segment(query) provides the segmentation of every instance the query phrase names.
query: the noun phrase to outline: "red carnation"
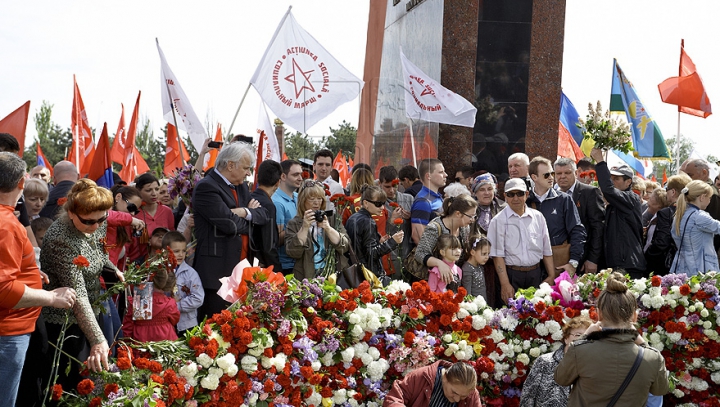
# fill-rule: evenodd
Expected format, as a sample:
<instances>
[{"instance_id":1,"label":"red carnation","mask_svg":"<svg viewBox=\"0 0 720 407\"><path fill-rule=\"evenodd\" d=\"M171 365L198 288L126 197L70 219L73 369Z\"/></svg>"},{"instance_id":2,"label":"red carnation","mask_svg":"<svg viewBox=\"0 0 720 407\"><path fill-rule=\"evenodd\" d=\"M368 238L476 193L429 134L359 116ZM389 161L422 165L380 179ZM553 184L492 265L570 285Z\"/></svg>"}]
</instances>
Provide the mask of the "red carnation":
<instances>
[{"instance_id":1,"label":"red carnation","mask_svg":"<svg viewBox=\"0 0 720 407\"><path fill-rule=\"evenodd\" d=\"M65 197L60 197L62 198L58 198L57 202L57 206L63 206L67 202L67 198Z\"/></svg>"},{"instance_id":2,"label":"red carnation","mask_svg":"<svg viewBox=\"0 0 720 407\"><path fill-rule=\"evenodd\" d=\"M399 225L398 226L403 224L403 220L402 218L398 218L393 221L393 222L395 225Z\"/></svg>"},{"instance_id":3,"label":"red carnation","mask_svg":"<svg viewBox=\"0 0 720 407\"><path fill-rule=\"evenodd\" d=\"M130 359L123 357L119 358L118 358L116 363L117 367L121 370L125 370L130 369L132 365Z\"/></svg>"},{"instance_id":4,"label":"red carnation","mask_svg":"<svg viewBox=\"0 0 720 407\"><path fill-rule=\"evenodd\" d=\"M53 401L57 401L61 398L63 391L61 384L56 384L53 386L52 393L52 399Z\"/></svg>"},{"instance_id":5,"label":"red carnation","mask_svg":"<svg viewBox=\"0 0 720 407\"><path fill-rule=\"evenodd\" d=\"M88 395L93 390L95 385L93 381L89 379L84 379L78 383L77 388L78 394L82 396Z\"/></svg>"},{"instance_id":6,"label":"red carnation","mask_svg":"<svg viewBox=\"0 0 720 407\"><path fill-rule=\"evenodd\" d=\"M82 256L83 255L79 255L72 260L73 264L78 267L88 267L91 265L90 264L86 257Z\"/></svg>"},{"instance_id":7,"label":"red carnation","mask_svg":"<svg viewBox=\"0 0 720 407\"><path fill-rule=\"evenodd\" d=\"M393 208L398 208L399 206L400 205L396 202L391 201L390 203L389 201L389 206Z\"/></svg>"},{"instance_id":8,"label":"red carnation","mask_svg":"<svg viewBox=\"0 0 720 407\"><path fill-rule=\"evenodd\" d=\"M100 407L102 404L102 400L100 397L96 397L92 399L88 405L90 407Z\"/></svg>"},{"instance_id":9,"label":"red carnation","mask_svg":"<svg viewBox=\"0 0 720 407\"><path fill-rule=\"evenodd\" d=\"M660 276L653 276L651 279L651 285L654 287L660 287L662 282L662 280Z\"/></svg>"},{"instance_id":10,"label":"red carnation","mask_svg":"<svg viewBox=\"0 0 720 407\"><path fill-rule=\"evenodd\" d=\"M690 294L691 290L689 285L687 284L682 284L684 285L680 286L680 294L684 296L686 296Z\"/></svg>"},{"instance_id":11,"label":"red carnation","mask_svg":"<svg viewBox=\"0 0 720 407\"><path fill-rule=\"evenodd\" d=\"M119 391L119 387L118 384L114 383L109 383L111 384L107 384L104 389L104 394L107 398L111 393L116 393Z\"/></svg>"},{"instance_id":12,"label":"red carnation","mask_svg":"<svg viewBox=\"0 0 720 407\"><path fill-rule=\"evenodd\" d=\"M399 179L395 179L391 181L391 185L394 186L400 185L398 184L400 183Z\"/></svg>"}]
</instances>

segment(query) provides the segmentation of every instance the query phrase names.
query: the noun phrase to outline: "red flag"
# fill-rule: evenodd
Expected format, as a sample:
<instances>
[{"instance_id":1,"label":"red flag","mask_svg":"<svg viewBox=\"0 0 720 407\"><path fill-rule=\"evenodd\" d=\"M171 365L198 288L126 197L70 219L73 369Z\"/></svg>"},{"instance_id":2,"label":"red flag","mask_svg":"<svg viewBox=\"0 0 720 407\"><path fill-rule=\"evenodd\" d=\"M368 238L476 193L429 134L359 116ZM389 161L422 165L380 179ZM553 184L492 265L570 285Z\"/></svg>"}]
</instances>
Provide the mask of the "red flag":
<instances>
[{"instance_id":1,"label":"red flag","mask_svg":"<svg viewBox=\"0 0 720 407\"><path fill-rule=\"evenodd\" d=\"M36 152L37 160L37 165L41 165L48 169L50 173L51 176L53 176L54 172L53 168L49 161L45 156L39 144L39 142L36 142L36 146L37 154Z\"/></svg>"},{"instance_id":2,"label":"red flag","mask_svg":"<svg viewBox=\"0 0 720 407\"><path fill-rule=\"evenodd\" d=\"M259 135L259 139L257 148L256 163L254 171L254 183L256 189L258 185L258 175L259 167L263 159L263 148L266 136L265 135L265 131L261 131Z\"/></svg>"},{"instance_id":3,"label":"red flag","mask_svg":"<svg viewBox=\"0 0 720 407\"><path fill-rule=\"evenodd\" d=\"M175 169L183 167L185 163L190 160L190 158L185 146L181 139L179 139L178 133L176 127L169 123L167 124L166 153L163 173L167 176L171 175ZM182 148L182 160L178 148L178 141L180 144L180 148Z\"/></svg>"},{"instance_id":4,"label":"red flag","mask_svg":"<svg viewBox=\"0 0 720 407\"><path fill-rule=\"evenodd\" d=\"M429 125L425 129L425 137L420 149L420 154L418 157L418 162L422 159L433 158L438 158L438 153L437 148L435 143L431 138L429 130Z\"/></svg>"},{"instance_id":5,"label":"red flag","mask_svg":"<svg viewBox=\"0 0 720 407\"><path fill-rule=\"evenodd\" d=\"M565 127L562 122L559 122L559 128L558 151L558 156L573 159L576 163L585 156L577 143L572 136L572 134Z\"/></svg>"},{"instance_id":6,"label":"red flag","mask_svg":"<svg viewBox=\"0 0 720 407\"><path fill-rule=\"evenodd\" d=\"M342 186L345 187L347 184L349 177L349 172L345 158L342 154L342 150L340 150L335 158L333 165L333 168L337 170L339 174L339 179Z\"/></svg>"},{"instance_id":7,"label":"red flag","mask_svg":"<svg viewBox=\"0 0 720 407\"><path fill-rule=\"evenodd\" d=\"M413 147L412 145L410 129L406 127L403 139L402 157L403 163L415 166L417 165L413 159ZM415 154L418 155L419 151L417 147L417 143L415 143Z\"/></svg>"},{"instance_id":8,"label":"red flag","mask_svg":"<svg viewBox=\"0 0 720 407\"><path fill-rule=\"evenodd\" d=\"M100 137L89 168L88 178L94 180L97 184L106 188L111 188L113 185L112 163L111 152L107 127L107 123L104 123L103 129Z\"/></svg>"},{"instance_id":9,"label":"red flag","mask_svg":"<svg viewBox=\"0 0 720 407\"><path fill-rule=\"evenodd\" d=\"M348 161L349 168L351 171L354 166L354 163L352 157L350 157Z\"/></svg>"},{"instance_id":10,"label":"red flag","mask_svg":"<svg viewBox=\"0 0 720 407\"><path fill-rule=\"evenodd\" d=\"M668 178L666 173L666 169L664 167L663 171L662 182L663 186L667 184Z\"/></svg>"},{"instance_id":11,"label":"red flag","mask_svg":"<svg viewBox=\"0 0 720 407\"><path fill-rule=\"evenodd\" d=\"M122 179L129 183L133 182L136 176L141 173L138 164L140 160L144 163L135 145L136 134L138 122L139 120L138 115L141 92L139 91L138 95L129 127L123 155L123 167L119 175L121 179Z\"/></svg>"},{"instance_id":12,"label":"red flag","mask_svg":"<svg viewBox=\"0 0 720 407\"><path fill-rule=\"evenodd\" d=\"M95 149L92 133L87 116L84 104L74 74L73 78L74 82L74 90L71 125L73 140L69 155L68 160L74 163L78 169L81 176L87 174L92 161L92 156Z\"/></svg>"},{"instance_id":13,"label":"red flag","mask_svg":"<svg viewBox=\"0 0 720 407\"><path fill-rule=\"evenodd\" d=\"M688 114L706 118L712 113L710 101L705 91L705 88L693 62L684 50L684 39L681 43L681 50L679 76L669 78L658 85L662 101L666 103L678 105L678 111Z\"/></svg>"},{"instance_id":14,"label":"red flag","mask_svg":"<svg viewBox=\"0 0 720 407\"><path fill-rule=\"evenodd\" d=\"M657 179L654 173L653 173L651 177L651 181L656 182L657 180Z\"/></svg>"},{"instance_id":15,"label":"red flag","mask_svg":"<svg viewBox=\"0 0 720 407\"><path fill-rule=\"evenodd\" d=\"M204 167L204 171L207 171L209 168L214 167L215 163L219 150L220 149L211 149L209 154L209 158L207 163ZM216 133L214 140L216 142L222 142L223 140L221 128L220 124L218 122Z\"/></svg>"},{"instance_id":16,"label":"red flag","mask_svg":"<svg viewBox=\"0 0 720 407\"><path fill-rule=\"evenodd\" d=\"M121 115L120 119L113 143L111 153L112 161L120 165L124 165L124 159L125 145L127 141L127 134L125 130L124 107L121 103Z\"/></svg>"},{"instance_id":17,"label":"red flag","mask_svg":"<svg viewBox=\"0 0 720 407\"><path fill-rule=\"evenodd\" d=\"M380 171L381 168L386 165L383 161L383 159L381 156L377 161L375 169L374 174L375 179L379 179L379 175Z\"/></svg>"},{"instance_id":18,"label":"red flag","mask_svg":"<svg viewBox=\"0 0 720 407\"><path fill-rule=\"evenodd\" d=\"M285 152L283 152L282 159L283 161L288 160L288 157Z\"/></svg>"},{"instance_id":19,"label":"red flag","mask_svg":"<svg viewBox=\"0 0 720 407\"><path fill-rule=\"evenodd\" d=\"M18 154L21 158L24 150L25 134L29 113L30 101L27 102L1 120L0 121L0 132L9 134L17 139L19 146L19 150Z\"/></svg>"}]
</instances>

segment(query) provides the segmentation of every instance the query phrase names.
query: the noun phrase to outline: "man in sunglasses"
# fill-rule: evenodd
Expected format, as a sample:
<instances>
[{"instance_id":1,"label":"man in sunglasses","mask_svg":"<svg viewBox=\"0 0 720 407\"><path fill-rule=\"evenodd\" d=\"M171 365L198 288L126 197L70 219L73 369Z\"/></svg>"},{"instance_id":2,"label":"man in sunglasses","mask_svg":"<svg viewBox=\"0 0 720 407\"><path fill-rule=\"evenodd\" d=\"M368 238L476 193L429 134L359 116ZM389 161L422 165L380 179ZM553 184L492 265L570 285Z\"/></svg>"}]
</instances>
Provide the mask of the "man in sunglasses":
<instances>
[{"instance_id":1,"label":"man in sunglasses","mask_svg":"<svg viewBox=\"0 0 720 407\"><path fill-rule=\"evenodd\" d=\"M514 298L515 290L520 288L539 287L543 281L540 263L544 264L548 276L544 281L552 285L556 274L553 261L551 244L545 219L540 212L531 208L526 205L528 191L524 179L514 178L507 181L504 188L507 206L490 221L487 238L491 243L490 256L494 258L494 263L501 287L501 297L506 303L509 298Z\"/></svg>"},{"instance_id":2,"label":"man in sunglasses","mask_svg":"<svg viewBox=\"0 0 720 407\"><path fill-rule=\"evenodd\" d=\"M557 191L553 187L555 174L552 168L552 163L544 157L535 157L529 164L528 171L534 185L527 202L528 206L541 212L545 218L551 242L555 265L559 273L566 271L573 277L583 256L587 234L571 196Z\"/></svg>"}]
</instances>

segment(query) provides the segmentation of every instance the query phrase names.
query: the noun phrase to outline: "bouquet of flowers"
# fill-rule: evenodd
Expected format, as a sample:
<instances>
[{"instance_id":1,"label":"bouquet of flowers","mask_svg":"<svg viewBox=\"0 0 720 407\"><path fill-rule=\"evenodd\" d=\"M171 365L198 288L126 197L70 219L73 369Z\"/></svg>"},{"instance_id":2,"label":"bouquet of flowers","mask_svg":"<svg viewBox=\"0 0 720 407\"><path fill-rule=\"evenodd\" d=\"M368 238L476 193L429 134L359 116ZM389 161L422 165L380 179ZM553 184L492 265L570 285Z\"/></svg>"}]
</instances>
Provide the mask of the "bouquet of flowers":
<instances>
[{"instance_id":1,"label":"bouquet of flowers","mask_svg":"<svg viewBox=\"0 0 720 407\"><path fill-rule=\"evenodd\" d=\"M191 203L194 187L202 178L200 173L192 164L188 164L180 169L175 171L168 181L168 191L171 198L174 199L179 196L190 210L192 212L192 205Z\"/></svg>"},{"instance_id":2,"label":"bouquet of flowers","mask_svg":"<svg viewBox=\"0 0 720 407\"><path fill-rule=\"evenodd\" d=\"M618 150L627 153L633 150L632 137L629 124L623 122L616 117L611 117L610 112L606 110L603 114L601 103L598 101L595 110L591 104L588 105L589 113L585 120L579 119L579 123L575 124L580 128L585 139L594 140L596 148L608 150Z\"/></svg>"}]
</instances>

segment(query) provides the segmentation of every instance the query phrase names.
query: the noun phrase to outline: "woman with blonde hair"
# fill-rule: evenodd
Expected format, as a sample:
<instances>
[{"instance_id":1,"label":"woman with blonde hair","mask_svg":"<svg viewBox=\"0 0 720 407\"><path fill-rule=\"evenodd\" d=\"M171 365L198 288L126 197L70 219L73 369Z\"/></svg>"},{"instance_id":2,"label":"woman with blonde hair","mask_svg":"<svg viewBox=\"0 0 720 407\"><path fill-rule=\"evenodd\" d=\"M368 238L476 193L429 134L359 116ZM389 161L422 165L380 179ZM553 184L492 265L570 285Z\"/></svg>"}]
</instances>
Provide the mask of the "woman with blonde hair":
<instances>
[{"instance_id":1,"label":"woman with blonde hair","mask_svg":"<svg viewBox=\"0 0 720 407\"><path fill-rule=\"evenodd\" d=\"M717 253L714 248L713 241L714 235L720 234L720 221L713 219L705 210L709 204L714 192L711 185L699 180L695 180L690 182L683 188L677 201L677 206L672 233L672 237L678 249L670 269L670 273L684 273L691 276L713 270L719 270Z\"/></svg>"},{"instance_id":2,"label":"woman with blonde hair","mask_svg":"<svg viewBox=\"0 0 720 407\"><path fill-rule=\"evenodd\" d=\"M120 281L124 279L122 274L110 260L105 250L105 240L109 211L113 206L114 202L112 193L89 179L80 179L69 192L64 207L65 212L50 226L44 237L44 248L41 252L40 257L44 272L48 275L49 281L45 288L50 290L61 287L71 287L77 292L77 300L69 317L67 329L61 332L66 318L66 311L48 307L43 308L42 313L45 320L49 343L56 343L61 333L65 336L59 366L66 366L71 362L66 355L82 360L87 359L87 366L92 372L108 368L108 356L109 346L98 321L101 305L98 301L101 292L100 275L104 267L115 271ZM74 389L81 378L79 371L83 366L73 365L66 376L61 368L57 380L67 389ZM47 366L47 372L51 372L51 367Z\"/></svg>"},{"instance_id":3,"label":"woman with blonde hair","mask_svg":"<svg viewBox=\"0 0 720 407\"><path fill-rule=\"evenodd\" d=\"M597 304L598 322L591 325L585 332L585 336L580 340L573 342L555 370L554 379L561 386L572 386L568 405L573 406L601 407L610 406L645 406L649 393L659 396L669 393L668 373L661 353L644 342L633 325L637 320L637 301L633 293L628 290L626 277L618 272L613 272L608 277L606 286L598 298Z\"/></svg>"},{"instance_id":4,"label":"woman with blonde hair","mask_svg":"<svg viewBox=\"0 0 720 407\"><path fill-rule=\"evenodd\" d=\"M325 212L326 204L325 184L312 180L304 180L297 198L298 205L296 216L288 222L285 240L285 248L288 256L295 259L293 275L299 280L316 278L316 271L324 267L328 251L331 245L337 252L336 261L341 262L340 267L347 267L343 254L348 250L350 242L344 227L339 222L333 228Z\"/></svg>"}]
</instances>

